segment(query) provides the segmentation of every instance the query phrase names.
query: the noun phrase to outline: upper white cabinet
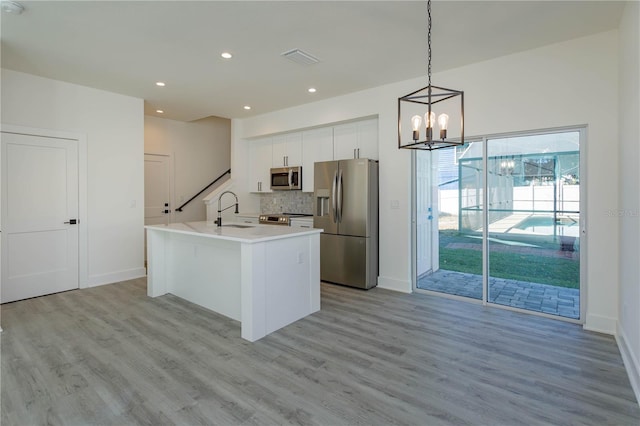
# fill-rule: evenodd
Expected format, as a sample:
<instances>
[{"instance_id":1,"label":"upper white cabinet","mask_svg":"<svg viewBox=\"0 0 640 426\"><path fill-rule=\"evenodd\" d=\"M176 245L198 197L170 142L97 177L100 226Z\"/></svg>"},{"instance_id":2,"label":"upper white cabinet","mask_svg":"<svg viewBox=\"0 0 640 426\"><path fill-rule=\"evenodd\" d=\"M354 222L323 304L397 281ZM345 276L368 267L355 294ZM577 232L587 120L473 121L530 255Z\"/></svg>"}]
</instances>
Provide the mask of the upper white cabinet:
<instances>
[{"instance_id":1,"label":"upper white cabinet","mask_svg":"<svg viewBox=\"0 0 640 426\"><path fill-rule=\"evenodd\" d=\"M357 148L358 158L366 158L375 160L379 160L378 149L378 118L357 122Z\"/></svg>"},{"instance_id":2,"label":"upper white cabinet","mask_svg":"<svg viewBox=\"0 0 640 426\"><path fill-rule=\"evenodd\" d=\"M298 166L302 165L302 133L299 132L276 136L272 138L272 145L273 149L272 154L272 167L279 167Z\"/></svg>"},{"instance_id":3,"label":"upper white cabinet","mask_svg":"<svg viewBox=\"0 0 640 426\"><path fill-rule=\"evenodd\" d=\"M270 188L270 170L272 166L272 138L266 138L250 142L249 157L249 172L250 176L249 183L249 192L272 192Z\"/></svg>"},{"instance_id":4,"label":"upper white cabinet","mask_svg":"<svg viewBox=\"0 0 640 426\"><path fill-rule=\"evenodd\" d=\"M270 185L270 168L302 166L302 192L314 192L314 163L317 162L357 158L366 158L378 160L378 119L374 118L332 126L262 138L257 140L249 141L249 192L271 192Z\"/></svg>"},{"instance_id":5,"label":"upper white cabinet","mask_svg":"<svg viewBox=\"0 0 640 426\"><path fill-rule=\"evenodd\" d=\"M314 162L330 161L334 159L333 131L332 127L309 130L302 132L302 176L303 192L314 192Z\"/></svg>"},{"instance_id":6,"label":"upper white cabinet","mask_svg":"<svg viewBox=\"0 0 640 426\"><path fill-rule=\"evenodd\" d=\"M336 160L357 158L368 158L378 160L378 119L370 119L361 121L337 125L333 127L334 151L334 157Z\"/></svg>"},{"instance_id":7,"label":"upper white cabinet","mask_svg":"<svg viewBox=\"0 0 640 426\"><path fill-rule=\"evenodd\" d=\"M358 143L356 123L345 123L347 124L338 125L333 127L334 147L334 156L336 160L345 159L357 158L357 147Z\"/></svg>"}]
</instances>

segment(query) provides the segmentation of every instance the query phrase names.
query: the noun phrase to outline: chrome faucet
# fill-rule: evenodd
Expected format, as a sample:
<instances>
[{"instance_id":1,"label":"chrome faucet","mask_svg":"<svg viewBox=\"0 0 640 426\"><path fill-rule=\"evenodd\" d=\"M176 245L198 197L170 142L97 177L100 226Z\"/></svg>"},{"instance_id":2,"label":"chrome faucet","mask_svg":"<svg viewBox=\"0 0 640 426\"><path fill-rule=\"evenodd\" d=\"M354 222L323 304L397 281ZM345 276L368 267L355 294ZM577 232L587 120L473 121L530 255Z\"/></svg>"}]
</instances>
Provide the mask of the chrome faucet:
<instances>
[{"instance_id":1,"label":"chrome faucet","mask_svg":"<svg viewBox=\"0 0 640 426\"><path fill-rule=\"evenodd\" d=\"M218 199L218 208L217 212L218 214L216 222L217 226L220 227L222 226L222 219L221 215L222 211L224 211L234 206L233 204L223 209L221 207L221 200L224 195L228 193L233 195L234 196L236 201L235 204L235 214L239 214L238 205L238 198L236 194L231 191L226 191L221 194L220 195Z\"/></svg>"}]
</instances>

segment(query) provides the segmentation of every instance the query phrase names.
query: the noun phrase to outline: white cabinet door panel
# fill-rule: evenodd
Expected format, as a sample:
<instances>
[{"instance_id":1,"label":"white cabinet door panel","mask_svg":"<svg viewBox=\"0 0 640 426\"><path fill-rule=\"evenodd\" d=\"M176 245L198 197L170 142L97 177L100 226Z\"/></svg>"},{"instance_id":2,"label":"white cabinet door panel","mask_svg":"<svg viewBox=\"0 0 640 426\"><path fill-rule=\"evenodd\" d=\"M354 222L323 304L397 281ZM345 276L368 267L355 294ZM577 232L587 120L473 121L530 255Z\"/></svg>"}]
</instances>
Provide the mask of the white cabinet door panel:
<instances>
[{"instance_id":1,"label":"white cabinet door panel","mask_svg":"<svg viewBox=\"0 0 640 426\"><path fill-rule=\"evenodd\" d=\"M287 149L286 144L286 140L285 135L281 135L272 137L272 167L285 167L286 153Z\"/></svg>"},{"instance_id":2,"label":"white cabinet door panel","mask_svg":"<svg viewBox=\"0 0 640 426\"><path fill-rule=\"evenodd\" d=\"M345 123L347 124L338 125L333 127L334 153L334 160L351 159L356 158L356 152L358 139L357 136L357 123Z\"/></svg>"},{"instance_id":3,"label":"white cabinet door panel","mask_svg":"<svg viewBox=\"0 0 640 426\"><path fill-rule=\"evenodd\" d=\"M333 128L329 127L310 130L302 133L302 174L303 192L314 192L314 162L331 161L334 157Z\"/></svg>"},{"instance_id":4,"label":"white cabinet door panel","mask_svg":"<svg viewBox=\"0 0 640 426\"><path fill-rule=\"evenodd\" d=\"M334 156L336 160L359 158L366 158L378 160L378 119L376 118L334 126Z\"/></svg>"},{"instance_id":5,"label":"white cabinet door panel","mask_svg":"<svg viewBox=\"0 0 640 426\"><path fill-rule=\"evenodd\" d=\"M248 192L271 192L270 185L270 170L272 166L272 142L271 138L267 138L249 142L249 151L250 155L249 166L249 172L250 176Z\"/></svg>"},{"instance_id":6,"label":"white cabinet door panel","mask_svg":"<svg viewBox=\"0 0 640 426\"><path fill-rule=\"evenodd\" d=\"M357 123L357 148L358 158L366 158L376 160L378 160L378 119L371 119L369 120L365 120Z\"/></svg>"},{"instance_id":7,"label":"white cabinet door panel","mask_svg":"<svg viewBox=\"0 0 640 426\"><path fill-rule=\"evenodd\" d=\"M300 166L302 163L302 133L298 132L272 137L272 148L273 152L272 163L273 167L279 167Z\"/></svg>"}]
</instances>

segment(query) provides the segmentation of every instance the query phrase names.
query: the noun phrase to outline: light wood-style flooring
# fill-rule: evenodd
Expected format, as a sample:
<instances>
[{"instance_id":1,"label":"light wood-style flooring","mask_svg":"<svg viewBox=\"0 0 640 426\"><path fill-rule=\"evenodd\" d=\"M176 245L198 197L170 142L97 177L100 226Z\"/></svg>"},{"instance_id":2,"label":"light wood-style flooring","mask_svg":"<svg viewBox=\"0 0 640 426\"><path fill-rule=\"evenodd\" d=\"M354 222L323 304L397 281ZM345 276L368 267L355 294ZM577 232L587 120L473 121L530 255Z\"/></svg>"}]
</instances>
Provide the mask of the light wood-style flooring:
<instances>
[{"instance_id":1,"label":"light wood-style flooring","mask_svg":"<svg viewBox=\"0 0 640 426\"><path fill-rule=\"evenodd\" d=\"M1 344L1 425L84 425L175 424L258 425L293 424L318 425L639 425L640 408L633 394L614 338L585 331L579 325L421 294L403 294L376 288L367 291L322 284L322 310L252 344L241 339L239 323L169 295L154 299L146 297L146 281L141 279L89 289L72 291L3 305Z\"/></svg>"}]
</instances>

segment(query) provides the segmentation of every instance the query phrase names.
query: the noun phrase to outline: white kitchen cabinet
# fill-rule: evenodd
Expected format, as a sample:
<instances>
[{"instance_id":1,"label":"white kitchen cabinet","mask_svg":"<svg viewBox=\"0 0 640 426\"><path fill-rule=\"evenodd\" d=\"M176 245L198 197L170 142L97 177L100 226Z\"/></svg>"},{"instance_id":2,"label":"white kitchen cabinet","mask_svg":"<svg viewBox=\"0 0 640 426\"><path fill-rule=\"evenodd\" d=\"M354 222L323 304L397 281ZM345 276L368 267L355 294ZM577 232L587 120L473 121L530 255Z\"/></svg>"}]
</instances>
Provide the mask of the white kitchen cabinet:
<instances>
[{"instance_id":1,"label":"white kitchen cabinet","mask_svg":"<svg viewBox=\"0 0 640 426\"><path fill-rule=\"evenodd\" d=\"M302 176L303 192L314 192L314 162L330 161L334 159L333 127L325 127L302 132Z\"/></svg>"},{"instance_id":2,"label":"white kitchen cabinet","mask_svg":"<svg viewBox=\"0 0 640 426\"><path fill-rule=\"evenodd\" d=\"M302 166L302 192L314 192L314 163L317 162L357 158L366 158L378 160L378 119L374 118L326 127L263 138L249 142L249 192L272 192L270 188L270 169L273 167Z\"/></svg>"},{"instance_id":3,"label":"white kitchen cabinet","mask_svg":"<svg viewBox=\"0 0 640 426\"><path fill-rule=\"evenodd\" d=\"M376 118L338 125L333 127L334 137L334 159L339 160L357 158L368 158L378 160L378 121Z\"/></svg>"},{"instance_id":4,"label":"white kitchen cabinet","mask_svg":"<svg viewBox=\"0 0 640 426\"><path fill-rule=\"evenodd\" d=\"M241 214L234 215L235 222L242 223L259 224L259 214Z\"/></svg>"},{"instance_id":5,"label":"white kitchen cabinet","mask_svg":"<svg viewBox=\"0 0 640 426\"><path fill-rule=\"evenodd\" d=\"M358 158L366 158L376 160L378 160L378 118L357 122L357 146Z\"/></svg>"},{"instance_id":6,"label":"white kitchen cabinet","mask_svg":"<svg viewBox=\"0 0 640 426\"><path fill-rule=\"evenodd\" d=\"M311 217L304 217L302 218L291 218L291 222L290 223L291 227L309 228L313 228L313 218Z\"/></svg>"},{"instance_id":7,"label":"white kitchen cabinet","mask_svg":"<svg viewBox=\"0 0 640 426\"><path fill-rule=\"evenodd\" d=\"M302 163L302 133L299 132L276 136L272 138L272 166L277 167L300 166Z\"/></svg>"},{"instance_id":8,"label":"white kitchen cabinet","mask_svg":"<svg viewBox=\"0 0 640 426\"><path fill-rule=\"evenodd\" d=\"M147 296L158 297L168 293L240 322L240 337L253 342L282 327L320 310L320 230L274 226L263 226L257 233L255 228L216 227L207 222L193 222L156 226L147 226L148 264Z\"/></svg>"},{"instance_id":9,"label":"white kitchen cabinet","mask_svg":"<svg viewBox=\"0 0 640 426\"><path fill-rule=\"evenodd\" d=\"M334 154L334 160L346 159L357 158L357 144L358 140L357 135L357 127L355 122L333 126Z\"/></svg>"},{"instance_id":10,"label":"white kitchen cabinet","mask_svg":"<svg viewBox=\"0 0 640 426\"><path fill-rule=\"evenodd\" d=\"M265 138L249 142L249 169L250 175L248 192L272 192L270 188L270 170L272 166L272 138Z\"/></svg>"}]
</instances>

